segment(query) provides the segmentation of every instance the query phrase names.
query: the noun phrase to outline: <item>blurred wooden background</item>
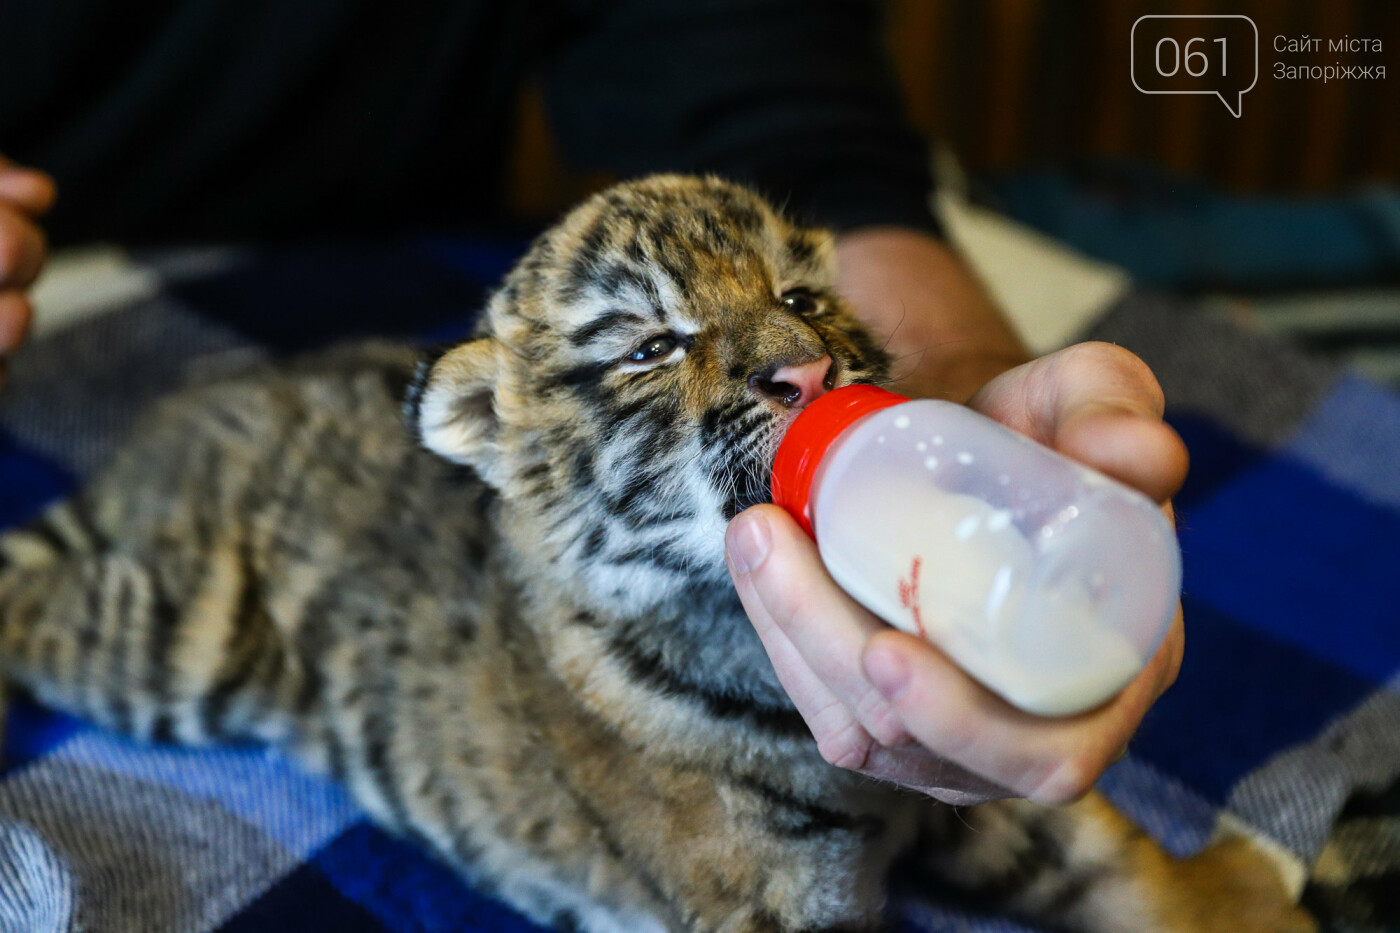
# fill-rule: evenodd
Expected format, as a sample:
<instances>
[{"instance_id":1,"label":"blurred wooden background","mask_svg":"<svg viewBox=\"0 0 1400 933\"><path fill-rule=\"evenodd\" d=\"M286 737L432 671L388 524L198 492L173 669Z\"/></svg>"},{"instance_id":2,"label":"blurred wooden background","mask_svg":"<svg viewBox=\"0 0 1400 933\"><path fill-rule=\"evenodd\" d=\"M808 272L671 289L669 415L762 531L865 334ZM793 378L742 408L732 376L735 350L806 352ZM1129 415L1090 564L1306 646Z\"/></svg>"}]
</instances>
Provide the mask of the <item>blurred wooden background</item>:
<instances>
[{"instance_id":1,"label":"blurred wooden background","mask_svg":"<svg viewBox=\"0 0 1400 933\"><path fill-rule=\"evenodd\" d=\"M888 30L891 48L913 121L928 136L947 139L972 170L1003 170L1091 156L1135 157L1181 172L1208 178L1234 189L1303 192L1334 190L1367 181L1400 179L1400 5L1392 0L1152 0L891 0ZM1129 82L1129 37L1133 22L1142 14L1239 13L1254 19L1259 31L1259 80L1244 97L1242 117L1234 118L1213 96L1143 96ZM1389 64L1385 80L1275 80L1273 63L1330 65L1340 60L1345 64ZM1276 54L1272 38L1279 35L1321 37L1323 47L1312 56ZM1382 38L1383 53L1350 55L1327 51L1327 38Z\"/></svg>"},{"instance_id":2,"label":"blurred wooden background","mask_svg":"<svg viewBox=\"0 0 1400 933\"><path fill-rule=\"evenodd\" d=\"M947 141L972 172L991 172L1051 166L1100 157L1133 159L1213 181L1231 190L1305 194L1344 190L1364 183L1400 180L1400 0L935 0L888 0L887 38L912 123L932 140ZM1214 96L1143 96L1129 80L1129 32L1139 15L1228 12L1252 17L1259 31L1259 79L1243 100L1243 116L1235 119ZM566 172L555 155L537 91L522 96L522 113L509 187L512 212L523 218L551 214L605 181ZM1278 80L1272 77L1275 60L1293 64L1386 65L1386 79ZM1329 52L1326 40L1345 36L1382 40L1381 54ZM1310 56L1275 53L1273 36L1322 38L1321 49Z\"/></svg>"}]
</instances>

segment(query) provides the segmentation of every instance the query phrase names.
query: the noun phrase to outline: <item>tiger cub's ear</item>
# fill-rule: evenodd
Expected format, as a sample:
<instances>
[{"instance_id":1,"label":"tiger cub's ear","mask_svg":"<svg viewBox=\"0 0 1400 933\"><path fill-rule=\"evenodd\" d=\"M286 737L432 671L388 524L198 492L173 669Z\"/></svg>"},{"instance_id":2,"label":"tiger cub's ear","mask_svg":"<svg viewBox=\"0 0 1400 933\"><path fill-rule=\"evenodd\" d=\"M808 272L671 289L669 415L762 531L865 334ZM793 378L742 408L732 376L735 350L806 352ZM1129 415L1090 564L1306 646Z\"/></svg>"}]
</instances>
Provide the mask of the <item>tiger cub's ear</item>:
<instances>
[{"instance_id":1,"label":"tiger cub's ear","mask_svg":"<svg viewBox=\"0 0 1400 933\"><path fill-rule=\"evenodd\" d=\"M501 346L495 338L484 337L436 351L420 362L407 398L408 418L424 447L447 459L474 467L489 482L495 459L498 418L494 408L494 392L501 365Z\"/></svg>"}]
</instances>

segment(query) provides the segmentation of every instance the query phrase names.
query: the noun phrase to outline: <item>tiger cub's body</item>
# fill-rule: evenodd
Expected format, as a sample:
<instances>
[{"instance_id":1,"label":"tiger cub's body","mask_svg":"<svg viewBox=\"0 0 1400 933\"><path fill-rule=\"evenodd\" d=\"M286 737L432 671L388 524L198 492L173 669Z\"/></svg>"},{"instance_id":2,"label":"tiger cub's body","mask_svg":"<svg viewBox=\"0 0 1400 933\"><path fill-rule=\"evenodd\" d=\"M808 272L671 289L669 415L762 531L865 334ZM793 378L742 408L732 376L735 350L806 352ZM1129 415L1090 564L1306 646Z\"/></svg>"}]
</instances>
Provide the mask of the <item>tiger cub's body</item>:
<instances>
[{"instance_id":1,"label":"tiger cub's body","mask_svg":"<svg viewBox=\"0 0 1400 933\"><path fill-rule=\"evenodd\" d=\"M75 499L0 541L0 656L6 675L51 703L144 738L196 743L252 739L279 744L345 783L381 822L418 840L539 922L590 931L770 931L879 929L886 873L898 855L911 852L921 871L1030 916L1094 932L1310 930L1264 861L1240 842L1216 847L1190 862L1174 863L1096 797L1057 811L1009 801L962 813L827 765L782 690L730 586L721 555L724 523L764 494L774 444L793 416L780 367L830 357L832 385L883 376L885 357L832 294L828 237L791 227L748 191L717 181L660 177L620 187L588 202L538 241L492 300L475 338L417 366L411 350L367 346L170 399L112 465ZM398 411L406 389L411 433Z\"/></svg>"}]
</instances>

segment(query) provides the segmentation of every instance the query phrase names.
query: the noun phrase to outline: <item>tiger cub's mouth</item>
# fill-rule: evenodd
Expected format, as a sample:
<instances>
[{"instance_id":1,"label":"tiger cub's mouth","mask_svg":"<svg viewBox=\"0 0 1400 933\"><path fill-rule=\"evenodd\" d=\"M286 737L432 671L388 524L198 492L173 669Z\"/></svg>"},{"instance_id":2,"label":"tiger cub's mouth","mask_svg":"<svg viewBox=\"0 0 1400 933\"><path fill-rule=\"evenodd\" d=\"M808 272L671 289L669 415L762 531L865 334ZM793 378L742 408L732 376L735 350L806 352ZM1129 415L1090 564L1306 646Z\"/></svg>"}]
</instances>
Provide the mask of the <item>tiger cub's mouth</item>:
<instances>
[{"instance_id":1,"label":"tiger cub's mouth","mask_svg":"<svg viewBox=\"0 0 1400 933\"><path fill-rule=\"evenodd\" d=\"M751 506L772 502L771 487L774 462L778 448L791 425L801 413L801 408L777 410L760 402L738 403L720 419L718 429L712 438L716 453L711 471L711 482L720 493L723 517L727 521ZM845 378L838 379L829 389L858 384L874 384L877 380L869 374L855 374L843 366Z\"/></svg>"},{"instance_id":2,"label":"tiger cub's mouth","mask_svg":"<svg viewBox=\"0 0 1400 933\"><path fill-rule=\"evenodd\" d=\"M727 521L751 506L772 501L770 487L775 454L784 434L796 416L796 412L778 412L755 398L731 405L717 421L716 429L711 438L710 483L719 496L723 519Z\"/></svg>"},{"instance_id":3,"label":"tiger cub's mouth","mask_svg":"<svg viewBox=\"0 0 1400 933\"><path fill-rule=\"evenodd\" d=\"M769 406L760 404L738 405L731 416L727 417L712 440L715 451L711 473L711 482L720 495L723 517L727 522L748 507L772 502L771 485L776 453L789 428L801 413L801 409L775 410ZM869 376L841 379L838 386L873 383Z\"/></svg>"}]
</instances>

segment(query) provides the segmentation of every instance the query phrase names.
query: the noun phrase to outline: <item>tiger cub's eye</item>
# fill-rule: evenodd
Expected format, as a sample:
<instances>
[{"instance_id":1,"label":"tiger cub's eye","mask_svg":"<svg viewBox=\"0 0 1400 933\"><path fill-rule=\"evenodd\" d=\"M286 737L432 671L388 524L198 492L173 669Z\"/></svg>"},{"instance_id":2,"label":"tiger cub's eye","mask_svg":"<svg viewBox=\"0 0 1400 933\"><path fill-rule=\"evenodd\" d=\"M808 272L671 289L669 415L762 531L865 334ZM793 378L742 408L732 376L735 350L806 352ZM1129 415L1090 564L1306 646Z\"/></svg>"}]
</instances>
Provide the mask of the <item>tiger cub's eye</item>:
<instances>
[{"instance_id":1,"label":"tiger cub's eye","mask_svg":"<svg viewBox=\"0 0 1400 933\"><path fill-rule=\"evenodd\" d=\"M798 314L806 314L816 310L817 305L816 300L812 293L806 289L799 288L789 290L782 295L780 300L789 311Z\"/></svg>"},{"instance_id":2,"label":"tiger cub's eye","mask_svg":"<svg viewBox=\"0 0 1400 933\"><path fill-rule=\"evenodd\" d=\"M652 337L647 340L628 355L627 360L639 362L649 361L667 356L676 348L679 342L674 335L667 334Z\"/></svg>"}]
</instances>

